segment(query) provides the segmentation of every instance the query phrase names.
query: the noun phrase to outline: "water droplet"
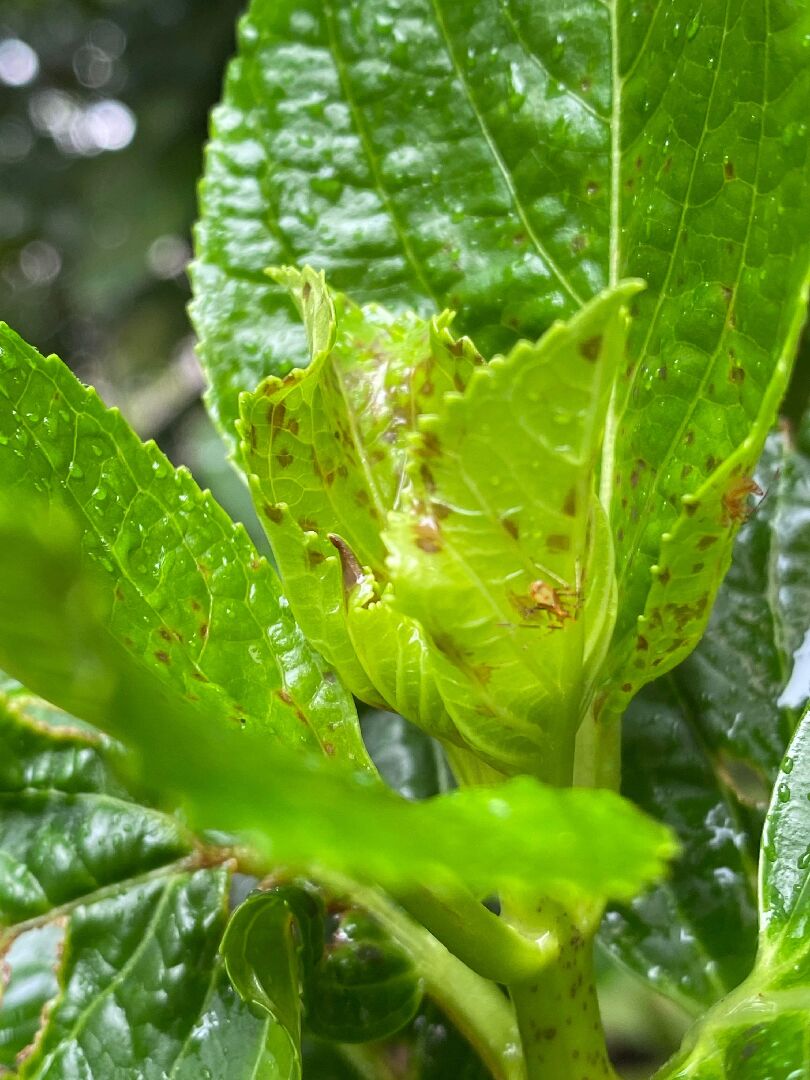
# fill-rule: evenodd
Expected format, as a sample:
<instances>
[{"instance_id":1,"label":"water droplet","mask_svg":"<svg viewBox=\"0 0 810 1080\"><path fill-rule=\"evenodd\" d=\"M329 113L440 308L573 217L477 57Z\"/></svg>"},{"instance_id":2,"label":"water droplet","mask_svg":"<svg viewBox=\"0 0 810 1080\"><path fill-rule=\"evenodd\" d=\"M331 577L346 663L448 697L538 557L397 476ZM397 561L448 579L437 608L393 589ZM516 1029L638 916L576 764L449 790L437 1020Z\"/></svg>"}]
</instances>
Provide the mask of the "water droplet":
<instances>
[{"instance_id":1,"label":"water droplet","mask_svg":"<svg viewBox=\"0 0 810 1080\"><path fill-rule=\"evenodd\" d=\"M84 471L78 464L76 461L71 461L69 468L69 476L76 479L82 479L84 476Z\"/></svg>"},{"instance_id":2,"label":"water droplet","mask_svg":"<svg viewBox=\"0 0 810 1080\"><path fill-rule=\"evenodd\" d=\"M700 27L700 14L698 11L693 17L687 26L686 33L687 40L692 40L696 35Z\"/></svg>"},{"instance_id":3,"label":"water droplet","mask_svg":"<svg viewBox=\"0 0 810 1080\"><path fill-rule=\"evenodd\" d=\"M102 502L106 500L108 493L106 489L102 486L98 486L92 493L91 497L94 501L98 502Z\"/></svg>"},{"instance_id":4,"label":"water droplet","mask_svg":"<svg viewBox=\"0 0 810 1080\"><path fill-rule=\"evenodd\" d=\"M786 774L791 774L794 764L793 757L787 756L784 761L782 765L782 771Z\"/></svg>"},{"instance_id":5,"label":"water droplet","mask_svg":"<svg viewBox=\"0 0 810 1080\"><path fill-rule=\"evenodd\" d=\"M797 864L799 869L804 870L810 868L810 846L809 844L804 853L800 857Z\"/></svg>"},{"instance_id":6,"label":"water droplet","mask_svg":"<svg viewBox=\"0 0 810 1080\"><path fill-rule=\"evenodd\" d=\"M7 445L9 441L9 437L4 434L0 434L0 445L2 446Z\"/></svg>"},{"instance_id":7,"label":"water droplet","mask_svg":"<svg viewBox=\"0 0 810 1080\"><path fill-rule=\"evenodd\" d=\"M778 784L777 795L779 802L786 803L790 800L791 796L790 787L785 782Z\"/></svg>"}]
</instances>

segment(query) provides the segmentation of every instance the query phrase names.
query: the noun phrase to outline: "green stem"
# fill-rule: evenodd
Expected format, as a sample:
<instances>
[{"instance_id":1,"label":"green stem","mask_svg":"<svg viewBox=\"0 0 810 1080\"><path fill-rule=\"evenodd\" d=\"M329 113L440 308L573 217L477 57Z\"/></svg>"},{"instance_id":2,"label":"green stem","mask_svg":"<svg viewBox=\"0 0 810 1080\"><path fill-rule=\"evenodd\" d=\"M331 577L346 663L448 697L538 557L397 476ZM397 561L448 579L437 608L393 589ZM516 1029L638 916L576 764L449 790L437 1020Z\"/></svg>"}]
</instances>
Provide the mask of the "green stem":
<instances>
[{"instance_id":1,"label":"green stem","mask_svg":"<svg viewBox=\"0 0 810 1080\"><path fill-rule=\"evenodd\" d=\"M510 985L509 990L517 1015L526 1070L527 1080L618 1080L609 1062L600 1015L593 972L593 954L592 939L584 935L565 914L547 905L539 911L538 926L555 926L559 952L556 960L533 977Z\"/></svg>"},{"instance_id":2,"label":"green stem","mask_svg":"<svg viewBox=\"0 0 810 1080\"><path fill-rule=\"evenodd\" d=\"M532 941L487 909L472 893L459 888L449 901L444 901L424 887L397 897L402 906L421 923L459 959L484 978L505 984L531 977L553 957L554 944L546 938Z\"/></svg>"},{"instance_id":3,"label":"green stem","mask_svg":"<svg viewBox=\"0 0 810 1080\"><path fill-rule=\"evenodd\" d=\"M513 1010L509 1002L494 983L481 977L465 965L425 928L417 923L378 889L360 884L337 874L319 872L319 879L337 893L346 895L374 915L395 941L410 954L424 979L426 992L435 1000L463 1035L468 1039L497 1080L526 1080L520 1049L520 1038Z\"/></svg>"},{"instance_id":4,"label":"green stem","mask_svg":"<svg viewBox=\"0 0 810 1080\"><path fill-rule=\"evenodd\" d=\"M573 781L575 786L605 788L616 791L620 790L621 776L621 715L610 709L594 705L582 720L576 738Z\"/></svg>"}]
</instances>

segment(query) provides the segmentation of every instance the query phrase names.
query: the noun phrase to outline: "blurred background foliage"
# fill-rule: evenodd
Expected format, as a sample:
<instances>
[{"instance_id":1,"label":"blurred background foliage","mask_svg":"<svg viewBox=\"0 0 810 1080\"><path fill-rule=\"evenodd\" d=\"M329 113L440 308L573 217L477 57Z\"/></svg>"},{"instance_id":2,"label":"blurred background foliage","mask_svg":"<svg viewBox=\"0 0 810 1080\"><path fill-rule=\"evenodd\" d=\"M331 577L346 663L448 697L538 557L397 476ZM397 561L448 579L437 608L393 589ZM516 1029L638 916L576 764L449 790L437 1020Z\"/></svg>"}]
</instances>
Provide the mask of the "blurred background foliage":
<instances>
[{"instance_id":1,"label":"blurred background foliage","mask_svg":"<svg viewBox=\"0 0 810 1080\"><path fill-rule=\"evenodd\" d=\"M203 383L185 310L190 295L186 274L209 109L218 98L224 66L233 48L235 22L244 0L5 0L0 6L0 316L44 352L56 352L110 404L118 405L142 437L154 437L175 462L188 464L203 486L209 486L232 514L246 522L258 544L265 546L244 488L225 460L223 448L199 401ZM602 974L603 1006L613 1052L626 1077L645 1076L676 1047L686 1019L672 1006L605 962ZM802 413L810 388L810 369L806 346L785 411L794 418ZM310 1047L310 1069L325 1080L338 1073L318 1057L328 1050Z\"/></svg>"},{"instance_id":2,"label":"blurred background foliage","mask_svg":"<svg viewBox=\"0 0 810 1080\"><path fill-rule=\"evenodd\" d=\"M224 66L234 47L235 21L244 6L243 0L5 0L0 6L0 316L44 352L56 352L110 404L118 405L142 437L154 437L175 462L189 464L204 486L211 486L234 513L253 522L250 501L229 468L199 400L203 384L185 308L190 295L186 273L209 110L219 96Z\"/></svg>"}]
</instances>

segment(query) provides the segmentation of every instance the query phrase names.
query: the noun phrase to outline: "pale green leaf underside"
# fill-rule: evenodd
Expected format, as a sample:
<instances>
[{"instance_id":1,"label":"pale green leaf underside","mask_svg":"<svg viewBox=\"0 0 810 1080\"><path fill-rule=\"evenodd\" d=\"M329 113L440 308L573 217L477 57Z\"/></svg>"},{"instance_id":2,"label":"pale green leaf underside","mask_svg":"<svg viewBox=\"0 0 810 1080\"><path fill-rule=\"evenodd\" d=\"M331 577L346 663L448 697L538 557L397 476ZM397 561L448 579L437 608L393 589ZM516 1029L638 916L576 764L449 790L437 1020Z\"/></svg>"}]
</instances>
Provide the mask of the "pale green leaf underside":
<instances>
[{"instance_id":1,"label":"pale green leaf underside","mask_svg":"<svg viewBox=\"0 0 810 1080\"><path fill-rule=\"evenodd\" d=\"M66 518L53 519L31 530L4 517L0 541L0 665L14 673L24 674L35 690L41 678L52 687L55 670L99 672L91 687L107 729L133 747L152 786L182 797L194 826L246 833L266 859L313 871L320 865L395 889L416 882L450 887L461 880L481 895L500 888L563 897L629 896L659 873L672 848L668 833L611 792L557 791L525 778L496 788L471 790L419 804L407 803L368 777L351 776L328 761L275 746L253 728L213 730L200 704L187 701L149 669L138 666L111 636L99 616L94 583L86 584ZM605 839L595 850L591 839L595 834Z\"/></svg>"},{"instance_id":2,"label":"pale green leaf underside","mask_svg":"<svg viewBox=\"0 0 810 1080\"><path fill-rule=\"evenodd\" d=\"M113 636L133 655L193 699L200 699L224 722L252 723L290 743L329 748L358 763L365 759L351 701L303 636L281 596L275 573L256 552L241 526L235 526L207 492L201 492L185 469L175 470L153 444L142 444L116 410L107 410L92 389L85 389L56 357L44 358L6 327L0 327L0 491L25 507L38 500L64 504L81 526L83 554L107 582L105 619ZM93 721L80 702L67 702L69 709ZM64 694L73 676L58 691Z\"/></svg>"},{"instance_id":3,"label":"pale green leaf underside","mask_svg":"<svg viewBox=\"0 0 810 1080\"><path fill-rule=\"evenodd\" d=\"M659 1074L660 1080L759 1080L769 1076L799 1080L810 1070L810 944L808 925L810 918L810 714L806 714L789 748L777 780L764 831L760 867L760 940L754 971L740 987L720 1002L688 1035L683 1052Z\"/></svg>"}]
</instances>

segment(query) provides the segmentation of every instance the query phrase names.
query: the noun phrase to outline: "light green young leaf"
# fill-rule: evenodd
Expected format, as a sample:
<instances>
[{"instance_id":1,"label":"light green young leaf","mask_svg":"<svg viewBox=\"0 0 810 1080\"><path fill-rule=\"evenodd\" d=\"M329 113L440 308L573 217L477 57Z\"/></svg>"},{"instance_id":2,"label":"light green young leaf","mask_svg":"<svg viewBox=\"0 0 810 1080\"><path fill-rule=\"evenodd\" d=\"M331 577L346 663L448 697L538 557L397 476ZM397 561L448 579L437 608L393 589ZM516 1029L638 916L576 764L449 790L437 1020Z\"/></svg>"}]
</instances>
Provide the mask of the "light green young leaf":
<instances>
[{"instance_id":1,"label":"light green young leaf","mask_svg":"<svg viewBox=\"0 0 810 1080\"><path fill-rule=\"evenodd\" d=\"M134 1076L197 1079L200 1074L183 1071L194 1056L198 1030L225 1012L241 1034L243 1046L228 1077L249 1079L264 1050L251 1051L265 1025L251 1017L218 975L216 949L223 929L231 875L227 851L201 851L175 819L134 802L112 766L121 753L99 734L77 729L71 718L24 692L5 695L0 705L0 954L4 963L0 993L0 1069L19 1067L18 1076L34 1080L93 1074L122 1080ZM211 1059L211 1047L198 1060ZM117 1022L109 1023L112 1008Z\"/></svg>"},{"instance_id":2,"label":"light green young leaf","mask_svg":"<svg viewBox=\"0 0 810 1080\"><path fill-rule=\"evenodd\" d=\"M810 1007L810 796L810 712L797 730L778 776L765 826L760 865L760 932L757 959L752 973L738 989L717 1004L688 1035L682 1053L658 1075L660 1080L756 1080L771 1076L800 1080L810 1068L807 1020Z\"/></svg>"},{"instance_id":3,"label":"light green young leaf","mask_svg":"<svg viewBox=\"0 0 810 1080\"><path fill-rule=\"evenodd\" d=\"M560 782L570 773L574 735L591 696L592 682L612 632L615 599L610 540L594 490L606 410L624 355L626 304L640 287L632 281L596 298L567 323L554 326L536 345L524 342L474 373L464 393L448 396L436 416L423 417L411 450L410 483L402 508L391 512L385 535L392 592L382 600L420 623L438 654L431 657L444 704L468 747L503 771L527 771Z\"/></svg>"},{"instance_id":4,"label":"light green young leaf","mask_svg":"<svg viewBox=\"0 0 810 1080\"><path fill-rule=\"evenodd\" d=\"M455 342L448 331L448 313L429 323L410 314L395 318L382 308L361 309L342 296L332 297L322 274L285 268L272 274L289 289L304 321L312 358L309 367L280 379L272 377L241 401L242 456L251 475L255 499L296 615L307 636L338 670L351 689L364 700L382 705L386 693L355 654L344 612L345 577L353 572L346 561L369 567L378 581L384 580L386 552L381 533L388 511L402 502L406 485L407 441L421 412L437 408L445 392L465 385L474 364L483 362L468 341ZM408 627L408 637L420 638L408 652L418 664L425 647L417 629ZM389 662L396 665L398 650L386 634ZM434 696L432 711L440 716L444 709Z\"/></svg>"},{"instance_id":5,"label":"light green young leaf","mask_svg":"<svg viewBox=\"0 0 810 1080\"><path fill-rule=\"evenodd\" d=\"M573 739L613 627L611 542L594 492L598 452L611 391L624 360L625 305L640 286L632 282L597 299L570 322L558 325L535 345L523 343L485 367L470 342L451 338L446 313L428 323L410 315L396 319L378 307L360 309L339 297L334 305L322 276L308 269L276 273L289 285L305 320L313 357L309 367L266 382L242 401L242 452L294 610L304 630L357 694L373 703L382 701L441 738L473 750L501 772L527 770L559 781L570 769Z\"/></svg>"},{"instance_id":6,"label":"light green young leaf","mask_svg":"<svg viewBox=\"0 0 810 1080\"><path fill-rule=\"evenodd\" d=\"M66 673L81 672L83 695L104 718L105 729L131 746L152 788L182 798L193 826L245 834L262 859L315 873L320 866L396 890L417 884L452 891L458 881L482 895L503 888L513 893L555 897L584 907L590 915L607 896L626 898L660 874L673 849L669 833L618 796L606 791L556 790L524 777L496 787L457 792L418 804L405 801L368 776L348 773L322 757L303 755L271 741L254 728L214 728L201 703L190 701L148 667L140 664L109 634L94 582L87 579L67 517L54 515L35 526L0 516L0 665L37 687L40 682L57 689ZM604 841L594 848L592 836L600 835Z\"/></svg>"},{"instance_id":7,"label":"light green young leaf","mask_svg":"<svg viewBox=\"0 0 810 1080\"><path fill-rule=\"evenodd\" d=\"M134 657L180 689L188 698L202 700L222 722L249 723L290 743L320 748L359 763L366 761L352 703L331 672L309 645L292 617L272 569L259 557L241 526L235 526L207 493L199 490L187 470L175 470L153 443L142 444L116 410L107 410L92 389L84 388L56 357L44 358L9 329L0 325L0 490L23 506L41 498L65 505L81 524L82 553L107 584L104 618L112 634ZM81 679L66 672L59 690L67 709L92 721L96 719L83 702L65 697L68 686Z\"/></svg>"}]
</instances>

